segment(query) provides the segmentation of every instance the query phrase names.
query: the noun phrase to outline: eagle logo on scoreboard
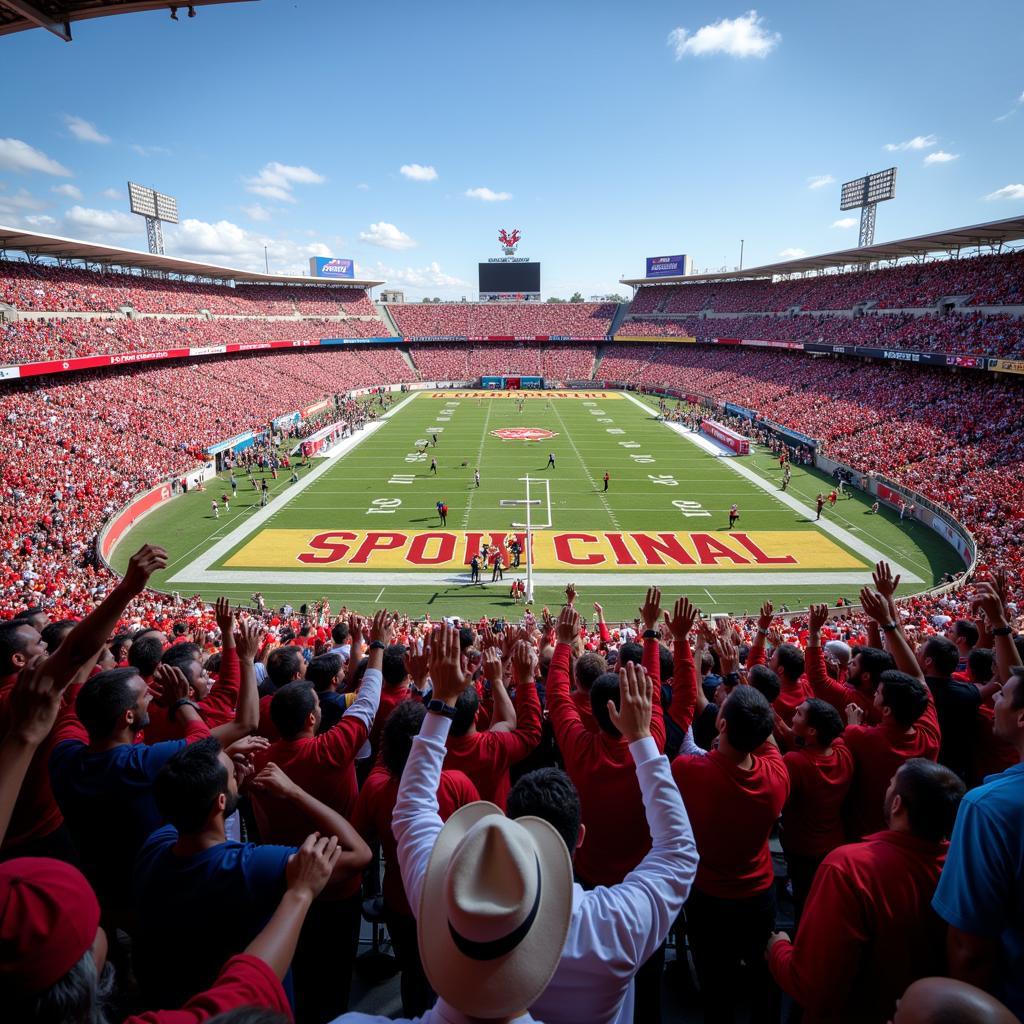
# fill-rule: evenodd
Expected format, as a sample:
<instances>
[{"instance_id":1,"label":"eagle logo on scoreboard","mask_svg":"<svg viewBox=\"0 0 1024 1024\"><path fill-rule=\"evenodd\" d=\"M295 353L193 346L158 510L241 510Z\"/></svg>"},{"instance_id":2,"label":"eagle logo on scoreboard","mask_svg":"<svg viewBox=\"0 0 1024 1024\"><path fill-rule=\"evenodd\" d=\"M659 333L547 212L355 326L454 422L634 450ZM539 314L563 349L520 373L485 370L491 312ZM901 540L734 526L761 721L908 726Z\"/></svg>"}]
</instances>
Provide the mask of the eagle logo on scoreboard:
<instances>
[{"instance_id":1,"label":"eagle logo on scoreboard","mask_svg":"<svg viewBox=\"0 0 1024 1024\"><path fill-rule=\"evenodd\" d=\"M513 255L521 238L521 234L518 229L513 229L511 233L507 232L504 228L499 230L498 239L505 254L509 256Z\"/></svg>"},{"instance_id":2,"label":"eagle logo on scoreboard","mask_svg":"<svg viewBox=\"0 0 1024 1024\"><path fill-rule=\"evenodd\" d=\"M491 435L504 440L515 440L538 441L551 439L558 436L557 433L542 428L526 427L519 427L515 428L504 428L491 431Z\"/></svg>"}]
</instances>

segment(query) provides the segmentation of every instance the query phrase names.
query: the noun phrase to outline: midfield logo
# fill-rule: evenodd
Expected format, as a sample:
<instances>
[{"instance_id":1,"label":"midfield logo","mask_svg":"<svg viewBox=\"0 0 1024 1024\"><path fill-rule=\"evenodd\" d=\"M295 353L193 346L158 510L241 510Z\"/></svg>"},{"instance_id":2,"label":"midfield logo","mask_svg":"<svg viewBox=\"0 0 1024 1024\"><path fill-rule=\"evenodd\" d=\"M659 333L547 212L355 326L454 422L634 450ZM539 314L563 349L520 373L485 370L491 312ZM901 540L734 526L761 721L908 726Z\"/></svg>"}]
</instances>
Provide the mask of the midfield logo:
<instances>
[{"instance_id":1,"label":"midfield logo","mask_svg":"<svg viewBox=\"0 0 1024 1024\"><path fill-rule=\"evenodd\" d=\"M557 433L542 428L522 427L520 428L504 428L491 431L491 435L507 440L519 440L538 441L550 439L557 437Z\"/></svg>"}]
</instances>

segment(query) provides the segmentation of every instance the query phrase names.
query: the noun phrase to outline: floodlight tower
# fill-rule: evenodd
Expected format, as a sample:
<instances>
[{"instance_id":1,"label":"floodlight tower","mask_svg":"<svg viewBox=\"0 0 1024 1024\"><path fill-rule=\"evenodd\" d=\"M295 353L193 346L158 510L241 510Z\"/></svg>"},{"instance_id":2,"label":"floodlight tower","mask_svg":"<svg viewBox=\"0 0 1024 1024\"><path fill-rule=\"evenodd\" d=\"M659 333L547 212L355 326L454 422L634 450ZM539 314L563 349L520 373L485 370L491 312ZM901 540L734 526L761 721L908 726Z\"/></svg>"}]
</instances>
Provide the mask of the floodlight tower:
<instances>
[{"instance_id":1,"label":"floodlight tower","mask_svg":"<svg viewBox=\"0 0 1024 1024\"><path fill-rule=\"evenodd\" d=\"M871 174L843 184L841 188L841 210L861 209L859 240L859 247L873 245L877 204L882 201L893 199L895 195L895 182L897 167L892 167L885 170Z\"/></svg>"},{"instance_id":2,"label":"floodlight tower","mask_svg":"<svg viewBox=\"0 0 1024 1024\"><path fill-rule=\"evenodd\" d=\"M131 212L144 217L146 222L148 251L153 254L163 255L165 251L161 222L178 223L178 210L175 198L129 181L128 186Z\"/></svg>"}]
</instances>

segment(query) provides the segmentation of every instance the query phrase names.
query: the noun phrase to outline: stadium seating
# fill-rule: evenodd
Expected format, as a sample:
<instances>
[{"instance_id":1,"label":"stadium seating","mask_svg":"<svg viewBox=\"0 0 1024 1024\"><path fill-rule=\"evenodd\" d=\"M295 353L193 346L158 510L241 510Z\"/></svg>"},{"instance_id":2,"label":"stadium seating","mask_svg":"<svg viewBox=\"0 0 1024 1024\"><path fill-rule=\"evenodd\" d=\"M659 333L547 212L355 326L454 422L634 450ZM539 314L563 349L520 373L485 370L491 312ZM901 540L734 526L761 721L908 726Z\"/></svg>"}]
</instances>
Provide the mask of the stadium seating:
<instances>
[{"instance_id":1,"label":"stadium seating","mask_svg":"<svg viewBox=\"0 0 1024 1024\"><path fill-rule=\"evenodd\" d=\"M451 337L554 337L596 339L606 336L615 312L615 304L585 303L401 303L387 306L400 332L406 336Z\"/></svg>"}]
</instances>

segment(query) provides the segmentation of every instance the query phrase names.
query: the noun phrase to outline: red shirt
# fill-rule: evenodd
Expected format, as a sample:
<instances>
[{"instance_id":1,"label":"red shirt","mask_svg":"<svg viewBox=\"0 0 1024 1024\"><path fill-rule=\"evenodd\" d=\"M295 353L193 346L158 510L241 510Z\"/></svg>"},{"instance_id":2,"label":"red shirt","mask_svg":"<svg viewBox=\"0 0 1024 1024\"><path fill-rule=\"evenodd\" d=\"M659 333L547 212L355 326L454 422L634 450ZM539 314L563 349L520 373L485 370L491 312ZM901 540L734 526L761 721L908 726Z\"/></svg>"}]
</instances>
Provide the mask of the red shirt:
<instances>
[{"instance_id":1,"label":"red shirt","mask_svg":"<svg viewBox=\"0 0 1024 1024\"><path fill-rule=\"evenodd\" d=\"M583 722L569 693L570 644L558 642L547 675L547 701L550 718L566 770L579 793L583 823L587 827L584 842L575 853L574 864L579 877L592 885L615 885L640 863L650 849L651 839L643 800L628 743L623 737L613 737L600 728L590 731ZM656 697L653 703L651 733L660 750L664 750L665 730L660 700ZM657 660L658 646L656 639L644 639L644 663L649 663L648 646L653 647L653 658ZM660 689L656 681L655 694Z\"/></svg>"},{"instance_id":2,"label":"red shirt","mask_svg":"<svg viewBox=\"0 0 1024 1024\"><path fill-rule=\"evenodd\" d=\"M344 716L332 728L316 736L276 741L264 750L256 752L253 758L257 773L269 762L274 762L302 789L346 818L350 818L358 794L354 760L367 737L366 725L356 716ZM269 798L253 790L253 806L263 841L288 845L300 845L312 830L308 819L285 801Z\"/></svg>"},{"instance_id":3,"label":"red shirt","mask_svg":"<svg viewBox=\"0 0 1024 1024\"><path fill-rule=\"evenodd\" d=\"M835 708L845 721L845 709L848 704L853 703L863 710L865 723L869 725L878 724L881 720L880 710L874 705L874 695L870 694L831 678L827 673L822 646L805 648L805 665L806 677L812 689L814 696L824 700Z\"/></svg>"},{"instance_id":4,"label":"red shirt","mask_svg":"<svg viewBox=\"0 0 1024 1024\"><path fill-rule=\"evenodd\" d=\"M30 762L15 803L8 828L2 846L5 851L20 845L46 837L62 825L63 818L52 792L48 765L54 742L54 729L49 738L38 747ZM10 699L18 674L12 674L0 680L0 737L5 736L11 727Z\"/></svg>"},{"instance_id":5,"label":"red shirt","mask_svg":"<svg viewBox=\"0 0 1024 1024\"><path fill-rule=\"evenodd\" d=\"M405 681L397 687L382 686L379 705L373 721L369 737L374 758L378 754L380 747L380 741L383 728L389 716L396 706L406 700L419 696Z\"/></svg>"},{"instance_id":6,"label":"red shirt","mask_svg":"<svg viewBox=\"0 0 1024 1024\"><path fill-rule=\"evenodd\" d=\"M388 908L398 914L413 916L403 886L398 864L397 844L392 832L391 822L400 779L394 777L382 764L377 764L371 772L360 791L351 822L371 847L379 840L384 864L383 895ZM444 770L441 774L437 793L439 818L446 821L457 808L480 799L476 788L465 774L459 771Z\"/></svg>"},{"instance_id":7,"label":"red shirt","mask_svg":"<svg viewBox=\"0 0 1024 1024\"><path fill-rule=\"evenodd\" d=\"M260 698L259 705L259 722L257 728L257 733L262 736L273 741L280 739L280 734L270 714L270 707L274 694L270 693Z\"/></svg>"},{"instance_id":8,"label":"red shirt","mask_svg":"<svg viewBox=\"0 0 1024 1024\"><path fill-rule=\"evenodd\" d=\"M893 1018L896 1001L912 982L922 977L945 974L945 949L946 929L930 905L946 855L947 844L928 842L906 832L883 831L832 851L818 869L804 911L795 943L778 942L769 953L769 967L778 984L804 1009L804 1024L819 1022L883 1022Z\"/></svg>"},{"instance_id":9,"label":"red shirt","mask_svg":"<svg viewBox=\"0 0 1024 1024\"><path fill-rule=\"evenodd\" d=\"M753 765L749 770L743 769L716 749L705 755L679 755L672 764L673 775L682 795L689 816L700 855L695 886L707 895L727 899L741 899L763 892L773 884L774 876L768 839L789 794L789 777L782 757L774 744L767 743L752 754Z\"/></svg>"},{"instance_id":10,"label":"red shirt","mask_svg":"<svg viewBox=\"0 0 1024 1024\"><path fill-rule=\"evenodd\" d=\"M535 683L517 686L515 701L517 716L517 728L511 732L489 730L460 736L449 735L447 742L447 753L444 764L445 768L464 772L476 786L482 800L490 800L504 810L510 785L509 766L523 759L539 744L542 733L540 704Z\"/></svg>"},{"instance_id":11,"label":"red shirt","mask_svg":"<svg viewBox=\"0 0 1024 1024\"><path fill-rule=\"evenodd\" d=\"M781 686L780 694L771 706L787 726L791 727L796 710L804 701L813 697L814 693L805 675L801 676L794 685L787 684L780 674L779 679Z\"/></svg>"},{"instance_id":12,"label":"red shirt","mask_svg":"<svg viewBox=\"0 0 1024 1024\"><path fill-rule=\"evenodd\" d=\"M228 960L210 989L191 998L181 1009L146 1012L126 1019L124 1024L199 1024L228 1011L244 1007L257 1006L284 1015L289 1021L293 1020L290 1004L279 979L262 959L243 953Z\"/></svg>"},{"instance_id":13,"label":"red shirt","mask_svg":"<svg viewBox=\"0 0 1024 1024\"><path fill-rule=\"evenodd\" d=\"M843 733L844 741L854 755L855 773L846 810L846 830L849 838L854 839L885 829L884 798L893 774L909 758L921 757L937 761L940 745L940 731L934 703L929 690L927 709L916 723L912 733L907 734L889 717L877 726L848 726Z\"/></svg>"},{"instance_id":14,"label":"red shirt","mask_svg":"<svg viewBox=\"0 0 1024 1024\"><path fill-rule=\"evenodd\" d=\"M790 781L790 792L782 814L782 844L787 853L808 857L821 857L845 842L842 808L854 776L853 755L842 739L836 739L828 756L816 750L798 747L783 756Z\"/></svg>"},{"instance_id":15,"label":"red shirt","mask_svg":"<svg viewBox=\"0 0 1024 1024\"><path fill-rule=\"evenodd\" d=\"M221 665L218 680L203 700L198 702L201 716L211 730L234 720L239 694L241 679L241 668L236 648L227 647L222 650ZM169 719L168 709L158 704L153 700L149 706L150 723L145 728L145 742L152 743L181 738L182 729Z\"/></svg>"}]
</instances>

